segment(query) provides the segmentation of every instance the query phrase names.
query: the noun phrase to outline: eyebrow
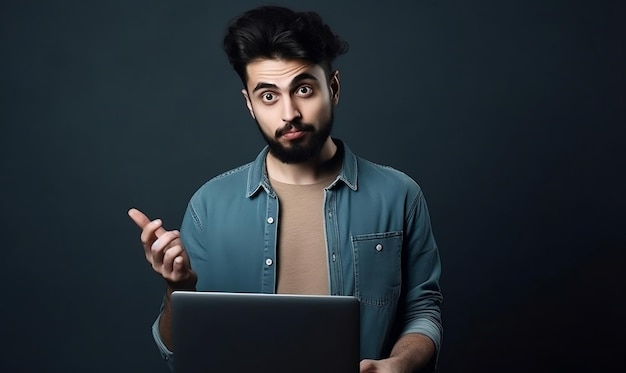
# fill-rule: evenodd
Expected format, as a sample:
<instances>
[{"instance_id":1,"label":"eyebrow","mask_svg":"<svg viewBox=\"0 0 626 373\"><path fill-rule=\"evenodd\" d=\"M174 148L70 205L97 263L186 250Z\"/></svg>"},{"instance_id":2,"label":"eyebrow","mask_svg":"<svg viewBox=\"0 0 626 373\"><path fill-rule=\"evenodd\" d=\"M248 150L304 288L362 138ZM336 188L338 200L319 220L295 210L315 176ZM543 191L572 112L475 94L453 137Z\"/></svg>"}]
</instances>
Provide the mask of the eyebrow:
<instances>
[{"instance_id":1,"label":"eyebrow","mask_svg":"<svg viewBox=\"0 0 626 373\"><path fill-rule=\"evenodd\" d=\"M303 73L298 75L294 78L290 84L290 88L292 88L298 84L302 81L308 79L318 81L317 77L309 73ZM261 89L276 89L279 87L278 86L272 83L266 83L262 82L257 84L253 90L253 92L255 92Z\"/></svg>"}]
</instances>

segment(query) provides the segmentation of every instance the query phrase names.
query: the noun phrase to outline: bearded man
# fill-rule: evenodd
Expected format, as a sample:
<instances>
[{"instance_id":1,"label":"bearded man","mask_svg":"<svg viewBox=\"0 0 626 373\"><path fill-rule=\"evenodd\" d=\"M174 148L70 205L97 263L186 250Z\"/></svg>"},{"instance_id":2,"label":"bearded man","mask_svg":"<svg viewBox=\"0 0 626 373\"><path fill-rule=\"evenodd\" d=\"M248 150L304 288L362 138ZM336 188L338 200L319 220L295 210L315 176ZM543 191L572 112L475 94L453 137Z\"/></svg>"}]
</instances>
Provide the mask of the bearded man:
<instances>
[{"instance_id":1,"label":"bearded man","mask_svg":"<svg viewBox=\"0 0 626 373\"><path fill-rule=\"evenodd\" d=\"M241 78L246 106L268 144L254 161L211 179L192 196L179 231L166 231L160 219L151 221L136 208L128 213L142 230L141 238L148 261L165 280L167 288L160 314L153 326L153 335L164 357L171 363L175 360L175 348L172 344L170 294L177 290L304 294L346 295L358 297L361 310L361 372L410 372L434 369L441 344L442 329L440 306L442 297L439 285L440 259L423 193L415 181L400 171L373 163L356 156L344 142L331 136L334 109L340 98L340 74L332 68L335 58L347 51L347 45L313 12L296 12L282 7L261 7L247 11L229 24L224 41L224 49L234 69Z\"/></svg>"}]
</instances>

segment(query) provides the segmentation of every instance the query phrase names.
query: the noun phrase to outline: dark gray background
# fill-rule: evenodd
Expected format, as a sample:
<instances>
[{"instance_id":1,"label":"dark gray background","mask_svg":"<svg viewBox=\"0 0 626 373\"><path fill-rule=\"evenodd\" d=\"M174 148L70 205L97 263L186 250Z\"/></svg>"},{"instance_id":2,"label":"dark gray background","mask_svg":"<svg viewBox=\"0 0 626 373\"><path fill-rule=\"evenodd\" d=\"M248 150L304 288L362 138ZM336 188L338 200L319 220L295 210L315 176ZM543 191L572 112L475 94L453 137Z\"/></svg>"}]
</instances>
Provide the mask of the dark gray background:
<instances>
[{"instance_id":1,"label":"dark gray background","mask_svg":"<svg viewBox=\"0 0 626 373\"><path fill-rule=\"evenodd\" d=\"M342 98L336 114L336 135L344 139L355 152L371 160L401 169L416 179L425 191L443 261L445 339L440 362L440 372L621 371L625 366L625 207L625 7L623 1L387 1L281 2L299 9L316 9L351 45L351 51L336 62L342 77ZM150 326L158 311L164 284L146 263L138 239L139 231L125 214L129 207L138 207L154 218L163 218L168 228L178 227L189 196L208 178L254 158L262 143L240 95L240 83L219 47L224 26L230 18L258 2L252 1L3 1L0 7L0 119L2 251L2 284L0 371L165 372L150 334Z\"/></svg>"}]
</instances>

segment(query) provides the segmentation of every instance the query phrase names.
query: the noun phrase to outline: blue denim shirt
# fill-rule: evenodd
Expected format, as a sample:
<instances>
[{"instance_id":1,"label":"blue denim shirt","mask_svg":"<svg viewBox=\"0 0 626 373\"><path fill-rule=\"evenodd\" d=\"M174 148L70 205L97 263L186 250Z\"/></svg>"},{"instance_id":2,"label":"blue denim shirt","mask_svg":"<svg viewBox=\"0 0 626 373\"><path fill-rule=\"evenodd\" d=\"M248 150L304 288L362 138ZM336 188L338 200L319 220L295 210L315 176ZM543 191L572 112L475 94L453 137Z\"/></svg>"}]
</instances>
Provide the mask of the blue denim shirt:
<instances>
[{"instance_id":1,"label":"blue denim shirt","mask_svg":"<svg viewBox=\"0 0 626 373\"><path fill-rule=\"evenodd\" d=\"M329 274L330 294L354 296L361 302L361 358L379 359L387 357L400 334L421 333L432 339L439 353L442 334L440 305L442 298L439 285L440 261L425 200L420 187L407 175L389 167L375 164L354 155L347 146L335 140L343 150L342 168L338 176L325 190L323 211ZM213 291L274 293L276 289L279 202L266 173L265 161L268 150L266 146L253 162L227 172L208 181L191 198L182 223L181 237L198 277L197 291ZM172 365L174 356L159 339L158 318L153 326L153 335L164 357Z\"/></svg>"}]
</instances>

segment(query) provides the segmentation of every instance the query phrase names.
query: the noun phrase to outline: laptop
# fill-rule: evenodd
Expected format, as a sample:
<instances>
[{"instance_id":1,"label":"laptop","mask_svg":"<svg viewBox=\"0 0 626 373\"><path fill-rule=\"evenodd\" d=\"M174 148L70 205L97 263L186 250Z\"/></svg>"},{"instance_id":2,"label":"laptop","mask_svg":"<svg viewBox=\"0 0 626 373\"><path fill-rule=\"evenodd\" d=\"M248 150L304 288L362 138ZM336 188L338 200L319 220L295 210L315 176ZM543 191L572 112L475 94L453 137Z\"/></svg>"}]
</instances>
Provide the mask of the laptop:
<instances>
[{"instance_id":1,"label":"laptop","mask_svg":"<svg viewBox=\"0 0 626 373\"><path fill-rule=\"evenodd\" d=\"M360 307L356 297L342 296L207 292L175 291L171 298L175 373L209 372L232 373L260 372L283 373L307 373L311 372L340 373L358 373L360 358Z\"/></svg>"}]
</instances>

